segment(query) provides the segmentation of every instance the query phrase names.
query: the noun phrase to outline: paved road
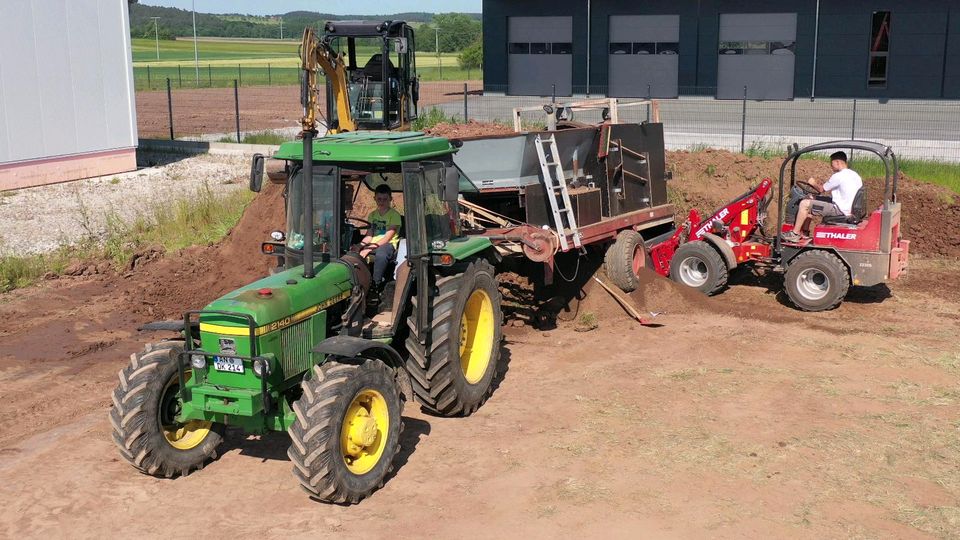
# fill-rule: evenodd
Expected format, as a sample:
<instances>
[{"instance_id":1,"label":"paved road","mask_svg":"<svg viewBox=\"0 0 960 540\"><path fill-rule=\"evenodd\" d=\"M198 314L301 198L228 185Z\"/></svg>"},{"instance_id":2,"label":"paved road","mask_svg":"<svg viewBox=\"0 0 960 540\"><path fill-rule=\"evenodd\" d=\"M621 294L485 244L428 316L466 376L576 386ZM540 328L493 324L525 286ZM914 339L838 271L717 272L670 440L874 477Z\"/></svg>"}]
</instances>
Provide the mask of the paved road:
<instances>
[{"instance_id":1,"label":"paved road","mask_svg":"<svg viewBox=\"0 0 960 540\"><path fill-rule=\"evenodd\" d=\"M691 97L660 101L661 118L665 125L667 147L673 148L703 145L739 150L743 125L746 148L756 144L781 146L793 142L803 143L837 139L857 138L883 141L894 146L906 157L960 161L960 101L942 101L890 100L884 103L873 100L826 99L785 101L747 102L745 123L743 102ZM549 99L511 96L469 96L468 111L470 119L485 121L511 121L513 107L532 106L544 103ZM641 121L647 118L647 110L645 106L625 108L620 115L622 121ZM445 113L463 116L463 103L442 104ZM598 111L594 113L579 113L574 119L588 122L596 122L600 119ZM543 121L542 115L531 113L524 119Z\"/></svg>"}]
</instances>

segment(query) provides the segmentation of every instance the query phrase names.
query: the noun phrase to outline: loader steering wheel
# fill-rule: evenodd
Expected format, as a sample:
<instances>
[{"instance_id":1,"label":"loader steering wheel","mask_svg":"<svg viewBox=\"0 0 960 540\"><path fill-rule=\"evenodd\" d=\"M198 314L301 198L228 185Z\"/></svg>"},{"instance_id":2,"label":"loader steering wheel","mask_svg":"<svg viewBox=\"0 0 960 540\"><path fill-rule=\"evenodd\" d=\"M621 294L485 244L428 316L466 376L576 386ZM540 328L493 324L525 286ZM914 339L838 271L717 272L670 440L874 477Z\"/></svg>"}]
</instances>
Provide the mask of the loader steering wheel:
<instances>
[{"instance_id":1,"label":"loader steering wheel","mask_svg":"<svg viewBox=\"0 0 960 540\"><path fill-rule=\"evenodd\" d=\"M801 189L804 193L812 195L820 195L821 191L815 186L809 182L797 180L794 184Z\"/></svg>"}]
</instances>

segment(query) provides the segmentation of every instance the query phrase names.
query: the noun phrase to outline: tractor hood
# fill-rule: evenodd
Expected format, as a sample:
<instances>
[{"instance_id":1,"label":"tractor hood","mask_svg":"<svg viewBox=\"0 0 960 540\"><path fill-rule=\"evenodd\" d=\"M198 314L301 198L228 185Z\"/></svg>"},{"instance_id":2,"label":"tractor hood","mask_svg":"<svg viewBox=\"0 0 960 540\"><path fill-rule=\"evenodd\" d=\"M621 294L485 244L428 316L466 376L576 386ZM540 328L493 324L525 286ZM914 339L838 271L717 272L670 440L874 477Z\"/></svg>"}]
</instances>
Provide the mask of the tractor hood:
<instances>
[{"instance_id":1,"label":"tractor hood","mask_svg":"<svg viewBox=\"0 0 960 540\"><path fill-rule=\"evenodd\" d=\"M303 320L349 297L352 287L349 270L343 263L316 263L316 276L311 279L304 279L302 266L281 272L259 280L222 296L205 307L203 311L221 311L252 316L256 326L255 332L257 336L287 327ZM248 336L250 332L247 319L242 317L203 312L200 316L200 331L226 335Z\"/></svg>"}]
</instances>

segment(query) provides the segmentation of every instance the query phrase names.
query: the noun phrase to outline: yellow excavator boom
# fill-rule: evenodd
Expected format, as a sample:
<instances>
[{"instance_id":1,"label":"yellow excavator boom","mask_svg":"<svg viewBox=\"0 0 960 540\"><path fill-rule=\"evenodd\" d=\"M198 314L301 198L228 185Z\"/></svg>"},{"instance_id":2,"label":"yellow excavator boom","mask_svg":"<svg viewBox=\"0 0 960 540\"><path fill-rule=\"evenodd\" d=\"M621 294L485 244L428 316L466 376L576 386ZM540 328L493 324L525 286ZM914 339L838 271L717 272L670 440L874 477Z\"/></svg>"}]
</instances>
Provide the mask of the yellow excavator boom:
<instances>
[{"instance_id":1,"label":"yellow excavator boom","mask_svg":"<svg viewBox=\"0 0 960 540\"><path fill-rule=\"evenodd\" d=\"M337 53L326 43L318 38L313 29L308 26L304 31L300 52L303 77L301 99L304 110L304 115L301 122L304 131L316 131L316 117L319 110L321 86L318 80L321 69L331 85L332 95L336 107L338 126L328 126L328 133L335 133L356 130L356 124L353 118L349 100L345 60L342 53Z\"/></svg>"}]
</instances>

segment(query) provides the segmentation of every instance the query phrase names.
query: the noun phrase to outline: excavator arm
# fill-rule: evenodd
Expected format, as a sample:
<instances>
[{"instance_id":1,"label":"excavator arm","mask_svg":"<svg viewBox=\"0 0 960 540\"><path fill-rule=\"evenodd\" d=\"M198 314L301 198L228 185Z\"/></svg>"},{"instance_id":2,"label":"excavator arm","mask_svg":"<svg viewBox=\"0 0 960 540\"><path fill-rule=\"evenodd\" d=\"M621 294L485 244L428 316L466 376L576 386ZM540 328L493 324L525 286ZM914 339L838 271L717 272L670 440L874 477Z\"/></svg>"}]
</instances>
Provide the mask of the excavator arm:
<instances>
[{"instance_id":1,"label":"excavator arm","mask_svg":"<svg viewBox=\"0 0 960 540\"><path fill-rule=\"evenodd\" d=\"M345 60L342 54L335 51L325 42L319 39L311 27L307 27L304 31L300 52L303 72L301 92L301 102L305 111L301 121L303 131L316 131L316 118L320 104L319 98L322 87L319 83L319 73L321 69L331 85L333 98L337 113L337 125L328 127L328 133L334 133L357 130L350 106Z\"/></svg>"}]
</instances>

